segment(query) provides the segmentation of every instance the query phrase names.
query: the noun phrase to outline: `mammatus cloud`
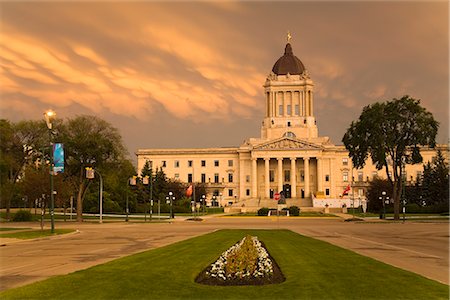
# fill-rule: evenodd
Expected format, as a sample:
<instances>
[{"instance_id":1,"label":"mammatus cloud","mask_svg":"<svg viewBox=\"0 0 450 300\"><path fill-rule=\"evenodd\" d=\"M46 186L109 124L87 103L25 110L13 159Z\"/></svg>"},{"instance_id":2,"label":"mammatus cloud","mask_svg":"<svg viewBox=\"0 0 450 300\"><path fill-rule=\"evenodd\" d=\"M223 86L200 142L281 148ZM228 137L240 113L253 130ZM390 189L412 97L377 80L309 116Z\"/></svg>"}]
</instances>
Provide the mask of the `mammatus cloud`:
<instances>
[{"instance_id":1,"label":"mammatus cloud","mask_svg":"<svg viewBox=\"0 0 450 300\"><path fill-rule=\"evenodd\" d=\"M422 103L441 123L441 136L448 137L448 3L312 3L308 2L260 3L184 3L122 2L100 3L11 3L0 3L2 9L0 51L1 117L13 119L23 118L40 119L42 110L51 107L64 113L66 118L82 112L104 116L121 128L132 153L137 146L144 147L163 145L186 147L198 146L198 135L206 142L215 140L214 145L237 144L247 137L257 134L264 109L263 84L275 61L283 54L286 30L292 31L294 53L303 61L315 83L315 111L321 134L330 135L338 144L348 124L360 114L362 107L376 101L386 100L406 94L422 99ZM145 135L152 145L144 144L140 136ZM230 127L229 133L224 133L223 124Z\"/></svg>"}]
</instances>

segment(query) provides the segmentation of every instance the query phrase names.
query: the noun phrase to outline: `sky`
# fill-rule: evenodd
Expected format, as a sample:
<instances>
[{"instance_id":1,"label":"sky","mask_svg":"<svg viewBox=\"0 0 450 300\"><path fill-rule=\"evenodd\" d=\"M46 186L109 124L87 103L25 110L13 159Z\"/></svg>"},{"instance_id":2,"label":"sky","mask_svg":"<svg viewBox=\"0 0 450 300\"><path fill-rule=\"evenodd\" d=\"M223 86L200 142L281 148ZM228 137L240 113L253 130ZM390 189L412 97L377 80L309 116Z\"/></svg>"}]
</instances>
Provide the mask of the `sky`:
<instances>
[{"instance_id":1,"label":"sky","mask_svg":"<svg viewBox=\"0 0 450 300\"><path fill-rule=\"evenodd\" d=\"M194 148L239 146L247 137L260 137L260 128L264 115L264 96L263 85L275 62L284 52L287 31L291 33L294 54L302 61L315 84L314 111L321 136L329 136L334 144L342 144L341 139L352 120L358 119L364 105L399 98L406 94L418 99L440 124L437 143L447 143L449 135L449 7L448 1L432 2L249 2L154 2L150 1L128 2L0 2L0 117L15 121L26 119L41 119L47 108L55 110L59 118L70 118L84 114L100 116L118 128L132 159L138 148Z\"/></svg>"}]
</instances>

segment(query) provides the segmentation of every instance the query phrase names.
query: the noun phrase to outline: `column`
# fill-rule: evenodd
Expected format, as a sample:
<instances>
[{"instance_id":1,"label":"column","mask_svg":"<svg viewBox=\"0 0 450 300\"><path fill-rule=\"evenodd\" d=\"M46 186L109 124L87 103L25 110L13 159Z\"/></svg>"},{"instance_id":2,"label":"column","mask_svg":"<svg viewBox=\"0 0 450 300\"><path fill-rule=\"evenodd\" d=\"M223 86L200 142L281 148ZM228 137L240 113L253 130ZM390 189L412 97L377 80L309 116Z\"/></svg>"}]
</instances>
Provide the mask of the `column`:
<instances>
[{"instance_id":1,"label":"column","mask_svg":"<svg viewBox=\"0 0 450 300\"><path fill-rule=\"evenodd\" d=\"M317 162L317 185L318 191L324 192L323 185L323 174L322 159L316 158Z\"/></svg>"},{"instance_id":2,"label":"column","mask_svg":"<svg viewBox=\"0 0 450 300\"><path fill-rule=\"evenodd\" d=\"M330 158L330 163L329 161L330 168L329 166L330 172L329 170L330 178L330 197L332 198L336 198L336 187L335 189L336 178L335 173L333 167L334 169L334 159L332 158Z\"/></svg>"},{"instance_id":3,"label":"column","mask_svg":"<svg viewBox=\"0 0 450 300\"><path fill-rule=\"evenodd\" d=\"M276 97L276 92L272 92L272 116L275 117L277 116L276 103L277 95Z\"/></svg>"},{"instance_id":4,"label":"column","mask_svg":"<svg viewBox=\"0 0 450 300\"><path fill-rule=\"evenodd\" d=\"M269 168L270 158L264 158L265 166L265 188L264 197L266 198L270 198L270 173Z\"/></svg>"},{"instance_id":5,"label":"column","mask_svg":"<svg viewBox=\"0 0 450 300\"><path fill-rule=\"evenodd\" d=\"M296 184L296 158L290 158L291 162L291 198L296 198L296 193L297 189Z\"/></svg>"},{"instance_id":6,"label":"column","mask_svg":"<svg viewBox=\"0 0 450 300\"><path fill-rule=\"evenodd\" d=\"M244 165L244 161L240 156L239 161L239 198L242 199L246 197L245 191L246 185L245 176Z\"/></svg>"},{"instance_id":7,"label":"column","mask_svg":"<svg viewBox=\"0 0 450 300\"><path fill-rule=\"evenodd\" d=\"M305 186L304 191L305 189L305 198L308 198L310 195L310 182L309 165L309 158L304 158L304 182Z\"/></svg>"},{"instance_id":8,"label":"column","mask_svg":"<svg viewBox=\"0 0 450 300\"><path fill-rule=\"evenodd\" d=\"M257 198L257 158L252 158L252 196L253 198Z\"/></svg>"},{"instance_id":9,"label":"column","mask_svg":"<svg viewBox=\"0 0 450 300\"><path fill-rule=\"evenodd\" d=\"M283 183L282 170L283 158L277 158L278 164L278 193L282 191L283 189Z\"/></svg>"}]
</instances>

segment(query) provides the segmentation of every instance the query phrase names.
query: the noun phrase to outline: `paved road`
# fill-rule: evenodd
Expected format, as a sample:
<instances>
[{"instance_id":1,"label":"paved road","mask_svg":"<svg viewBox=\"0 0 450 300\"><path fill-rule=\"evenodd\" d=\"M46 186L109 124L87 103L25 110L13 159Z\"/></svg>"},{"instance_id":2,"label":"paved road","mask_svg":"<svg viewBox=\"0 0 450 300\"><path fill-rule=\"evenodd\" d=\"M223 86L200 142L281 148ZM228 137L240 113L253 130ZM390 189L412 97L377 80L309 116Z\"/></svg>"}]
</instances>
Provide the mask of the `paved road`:
<instances>
[{"instance_id":1,"label":"paved road","mask_svg":"<svg viewBox=\"0 0 450 300\"><path fill-rule=\"evenodd\" d=\"M364 223L344 222L340 219L307 219L278 217L218 217L199 222L179 220L172 223L81 223L83 224L56 222L56 228L76 228L79 232L73 234L30 241L12 242L4 239L0 239L0 256L0 290L3 290L41 280L54 275L66 274L115 259L120 257L166 245L220 229L229 228L286 228L307 236L314 237L413 272L444 283L449 284L449 222L421 223ZM38 224L19 224L23 227L37 227ZM17 227L18 223L1 225L6 226Z\"/></svg>"}]
</instances>

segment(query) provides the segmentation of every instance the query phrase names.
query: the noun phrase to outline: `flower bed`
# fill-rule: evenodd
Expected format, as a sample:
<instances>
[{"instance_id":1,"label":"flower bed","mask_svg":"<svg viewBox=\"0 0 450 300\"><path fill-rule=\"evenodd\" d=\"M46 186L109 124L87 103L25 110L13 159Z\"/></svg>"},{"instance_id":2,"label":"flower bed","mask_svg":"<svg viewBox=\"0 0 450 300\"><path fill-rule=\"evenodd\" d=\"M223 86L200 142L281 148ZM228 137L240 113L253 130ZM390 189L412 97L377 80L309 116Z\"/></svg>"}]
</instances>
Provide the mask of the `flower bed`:
<instances>
[{"instance_id":1,"label":"flower bed","mask_svg":"<svg viewBox=\"0 0 450 300\"><path fill-rule=\"evenodd\" d=\"M209 266L197 277L196 282L211 285L259 285L283 282L285 279L278 266L266 249L263 244L259 241L257 237L247 236L227 250L213 263Z\"/></svg>"}]
</instances>

